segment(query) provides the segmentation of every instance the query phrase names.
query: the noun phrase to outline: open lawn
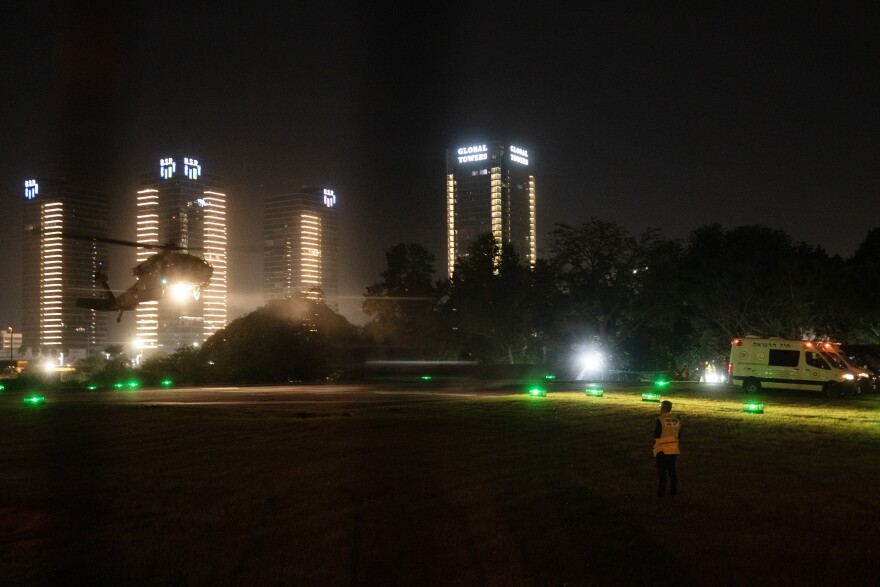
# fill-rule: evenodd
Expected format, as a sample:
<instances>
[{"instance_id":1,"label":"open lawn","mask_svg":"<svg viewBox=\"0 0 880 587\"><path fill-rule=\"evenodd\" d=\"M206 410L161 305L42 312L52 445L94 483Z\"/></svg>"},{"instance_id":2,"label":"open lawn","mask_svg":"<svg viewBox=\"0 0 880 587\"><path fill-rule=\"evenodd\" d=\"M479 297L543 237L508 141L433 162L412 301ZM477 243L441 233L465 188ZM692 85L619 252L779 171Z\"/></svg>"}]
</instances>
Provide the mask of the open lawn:
<instances>
[{"instance_id":1,"label":"open lawn","mask_svg":"<svg viewBox=\"0 0 880 587\"><path fill-rule=\"evenodd\" d=\"M0 584L62 584L513 585L875 585L880 575L880 396L831 400L808 394L764 394L765 415L742 413L742 397L728 390L673 389L666 392L683 422L679 496L657 498L651 449L653 424L659 404L639 401L642 389L607 389L603 399L572 392L533 398L523 394L467 396L375 394L360 399L304 402L216 405L145 405L132 402L52 401L30 408L8 392L0 397Z\"/></svg>"}]
</instances>

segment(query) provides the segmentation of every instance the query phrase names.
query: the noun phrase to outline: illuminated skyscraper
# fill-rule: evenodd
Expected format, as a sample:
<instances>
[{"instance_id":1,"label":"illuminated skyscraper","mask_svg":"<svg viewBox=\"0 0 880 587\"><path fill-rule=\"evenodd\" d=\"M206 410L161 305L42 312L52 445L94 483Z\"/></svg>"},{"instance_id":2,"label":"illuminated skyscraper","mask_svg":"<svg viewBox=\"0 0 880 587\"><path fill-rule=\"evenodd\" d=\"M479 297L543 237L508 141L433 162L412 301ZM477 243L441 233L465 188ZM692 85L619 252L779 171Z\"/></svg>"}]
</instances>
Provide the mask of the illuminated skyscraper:
<instances>
[{"instance_id":1,"label":"illuminated skyscraper","mask_svg":"<svg viewBox=\"0 0 880 587\"><path fill-rule=\"evenodd\" d=\"M204 258L213 268L213 275L207 287L202 288L198 300L192 297L180 300L167 296L158 301L144 302L137 307L137 339L144 348L158 348L171 352L182 346L198 345L227 324L226 195L223 190L223 183L220 176L204 173L200 160L179 155L160 159L157 170L141 175L137 198L137 242L159 244L172 243L178 245L182 251ZM137 256L138 264L154 254L156 250L138 249Z\"/></svg>"},{"instance_id":2,"label":"illuminated skyscraper","mask_svg":"<svg viewBox=\"0 0 880 587\"><path fill-rule=\"evenodd\" d=\"M266 301L289 296L300 291L317 299L322 296L328 305L335 307L338 303L338 220L337 197L335 190L324 187L303 187L298 193L267 196L264 203L264 297Z\"/></svg>"},{"instance_id":3,"label":"illuminated skyscraper","mask_svg":"<svg viewBox=\"0 0 880 587\"><path fill-rule=\"evenodd\" d=\"M456 259L466 253L468 246L483 234L492 234L499 243L514 245L517 254L533 268L537 260L536 239L535 176L530 172L529 150L508 143L494 142L463 146L447 151L447 176L446 183L447 205L447 225L448 275L452 276Z\"/></svg>"},{"instance_id":4,"label":"illuminated skyscraper","mask_svg":"<svg viewBox=\"0 0 880 587\"><path fill-rule=\"evenodd\" d=\"M108 196L102 192L74 187L63 181L43 181L29 178L24 184L22 279L22 344L33 353L38 349L57 355L63 352L70 359L85 357L91 349L102 348L106 341L107 313L76 307L76 298L99 294L100 287L95 280L95 272L106 270L107 257L106 244L87 240L63 238L62 232L102 238L107 237L108 219Z\"/></svg>"}]
</instances>

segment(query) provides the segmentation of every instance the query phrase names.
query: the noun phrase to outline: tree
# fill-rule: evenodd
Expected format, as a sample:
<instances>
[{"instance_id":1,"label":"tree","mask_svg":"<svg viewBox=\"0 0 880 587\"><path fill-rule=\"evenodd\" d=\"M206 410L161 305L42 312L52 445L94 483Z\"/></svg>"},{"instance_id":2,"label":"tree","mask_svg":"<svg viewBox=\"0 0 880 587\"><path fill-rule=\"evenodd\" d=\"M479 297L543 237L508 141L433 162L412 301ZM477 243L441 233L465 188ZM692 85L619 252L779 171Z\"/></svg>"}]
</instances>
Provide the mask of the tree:
<instances>
[{"instance_id":1,"label":"tree","mask_svg":"<svg viewBox=\"0 0 880 587\"><path fill-rule=\"evenodd\" d=\"M847 261L845 269L838 275L842 278L834 282L843 286L836 288L839 295L843 295L852 309L851 320L855 338L866 343L880 343L880 226L869 231L866 237L859 246L851 259Z\"/></svg>"},{"instance_id":2,"label":"tree","mask_svg":"<svg viewBox=\"0 0 880 587\"><path fill-rule=\"evenodd\" d=\"M386 252L386 270L381 273L382 281L368 287L364 297L363 310L372 319L366 327L367 334L380 344L396 354L424 354L436 345L436 318L435 305L437 289L433 282L435 256L420 245L413 243L395 245Z\"/></svg>"},{"instance_id":3,"label":"tree","mask_svg":"<svg viewBox=\"0 0 880 587\"><path fill-rule=\"evenodd\" d=\"M234 321L210 337L202 347L202 356L206 364L207 377L210 381L265 383L295 381L312 381L331 377L355 362L361 343L359 331L342 316L334 312L323 303L303 296L272 300L268 304Z\"/></svg>"},{"instance_id":4,"label":"tree","mask_svg":"<svg viewBox=\"0 0 880 587\"><path fill-rule=\"evenodd\" d=\"M545 327L548 323L550 285L547 280L546 266L542 263L540 272L532 272L522 265L513 245L499 244L491 234L485 234L472 243L465 256L458 259L443 302L445 323L468 352L488 361L502 360L510 364L543 361L546 344Z\"/></svg>"},{"instance_id":5,"label":"tree","mask_svg":"<svg viewBox=\"0 0 880 587\"><path fill-rule=\"evenodd\" d=\"M637 333L650 320L657 319L661 310L668 311L669 296L663 293L663 281L672 277L664 273L669 270L666 255L677 254L675 245L663 240L658 229L649 229L634 237L620 224L592 219L578 227L558 223L550 235L551 263L554 268L563 303L559 317L561 333L575 344L593 340L606 351L617 350Z\"/></svg>"},{"instance_id":6,"label":"tree","mask_svg":"<svg viewBox=\"0 0 880 587\"><path fill-rule=\"evenodd\" d=\"M794 338L828 333L830 315L822 315L822 306L834 302L817 298L827 280L829 260L823 250L799 243L794 245L785 232L760 225L739 227L726 231L716 224L700 227L691 234L682 269L685 289L688 293L687 302L693 310L693 317L706 327L715 328L728 339L749 334Z\"/></svg>"}]
</instances>

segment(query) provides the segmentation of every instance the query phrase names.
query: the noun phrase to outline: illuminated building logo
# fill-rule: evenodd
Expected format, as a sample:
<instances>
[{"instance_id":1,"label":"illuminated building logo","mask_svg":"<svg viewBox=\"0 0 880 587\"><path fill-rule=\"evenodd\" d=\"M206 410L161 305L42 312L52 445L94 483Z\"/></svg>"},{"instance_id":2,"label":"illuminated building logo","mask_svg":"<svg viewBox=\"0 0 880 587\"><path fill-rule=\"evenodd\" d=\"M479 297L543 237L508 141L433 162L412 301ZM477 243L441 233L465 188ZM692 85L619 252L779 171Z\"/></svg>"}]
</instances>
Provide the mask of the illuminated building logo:
<instances>
[{"instance_id":1,"label":"illuminated building logo","mask_svg":"<svg viewBox=\"0 0 880 587\"><path fill-rule=\"evenodd\" d=\"M39 191L39 187L37 182L35 179L25 180L25 198L28 200L32 200L38 195Z\"/></svg>"},{"instance_id":2,"label":"illuminated building logo","mask_svg":"<svg viewBox=\"0 0 880 587\"><path fill-rule=\"evenodd\" d=\"M335 206L336 202L336 196L334 190L327 189L323 189L323 202L326 207L331 208Z\"/></svg>"},{"instance_id":3,"label":"illuminated building logo","mask_svg":"<svg viewBox=\"0 0 880 587\"><path fill-rule=\"evenodd\" d=\"M477 145L466 147L458 148L457 151L459 163L467 163L486 160L488 159L488 150L487 145L483 144L484 145Z\"/></svg>"},{"instance_id":4,"label":"illuminated building logo","mask_svg":"<svg viewBox=\"0 0 880 587\"><path fill-rule=\"evenodd\" d=\"M201 175L201 167L198 160L190 158L184 157L184 175L188 178L192 180L197 180Z\"/></svg>"},{"instance_id":5,"label":"illuminated building logo","mask_svg":"<svg viewBox=\"0 0 880 587\"><path fill-rule=\"evenodd\" d=\"M171 179L176 171L176 162L171 158L164 158L160 160L160 175L162 179Z\"/></svg>"},{"instance_id":6,"label":"illuminated building logo","mask_svg":"<svg viewBox=\"0 0 880 587\"><path fill-rule=\"evenodd\" d=\"M524 149L511 145L510 148L511 153L510 158L513 161L524 165L528 165L528 151Z\"/></svg>"}]
</instances>

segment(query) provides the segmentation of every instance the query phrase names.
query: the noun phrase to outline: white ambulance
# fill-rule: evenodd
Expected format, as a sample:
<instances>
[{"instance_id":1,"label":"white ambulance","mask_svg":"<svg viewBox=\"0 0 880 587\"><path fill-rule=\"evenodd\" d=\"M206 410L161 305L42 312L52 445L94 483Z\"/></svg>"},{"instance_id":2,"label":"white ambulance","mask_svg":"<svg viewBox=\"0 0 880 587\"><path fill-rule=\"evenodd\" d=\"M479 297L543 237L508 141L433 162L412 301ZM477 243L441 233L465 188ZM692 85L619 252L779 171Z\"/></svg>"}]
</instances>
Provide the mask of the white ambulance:
<instances>
[{"instance_id":1,"label":"white ambulance","mask_svg":"<svg viewBox=\"0 0 880 587\"><path fill-rule=\"evenodd\" d=\"M856 375L842 363L829 358L820 348L821 343L805 340L790 340L779 338L762 338L747 336L732 340L728 372L729 380L733 385L741 386L746 393L756 393L763 388L792 389L804 389L820 391L828 397L839 397L853 390Z\"/></svg>"}]
</instances>

